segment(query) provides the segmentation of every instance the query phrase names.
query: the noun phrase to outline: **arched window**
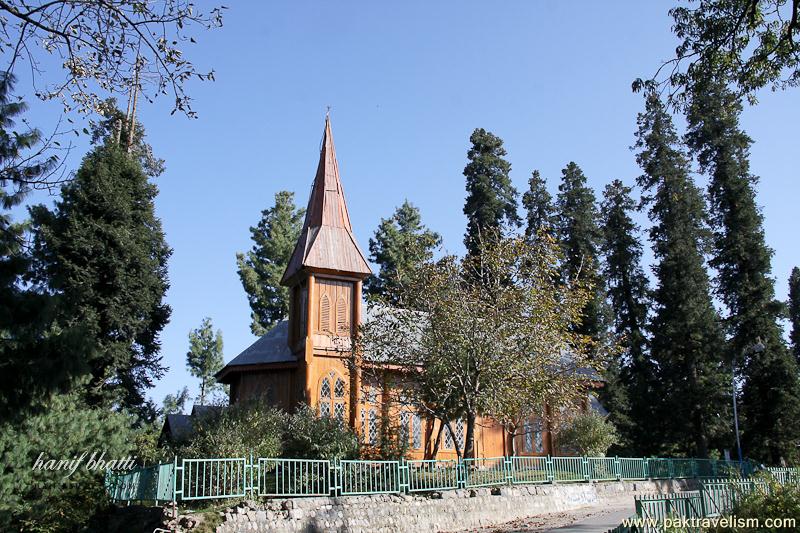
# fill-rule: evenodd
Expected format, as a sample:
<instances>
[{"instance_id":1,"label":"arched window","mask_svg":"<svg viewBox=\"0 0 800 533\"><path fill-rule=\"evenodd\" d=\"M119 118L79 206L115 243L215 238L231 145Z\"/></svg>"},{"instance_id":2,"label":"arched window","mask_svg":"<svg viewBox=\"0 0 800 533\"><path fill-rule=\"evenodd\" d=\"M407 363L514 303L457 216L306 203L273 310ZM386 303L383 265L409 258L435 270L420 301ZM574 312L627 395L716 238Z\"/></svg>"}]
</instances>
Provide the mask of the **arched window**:
<instances>
[{"instance_id":1,"label":"arched window","mask_svg":"<svg viewBox=\"0 0 800 533\"><path fill-rule=\"evenodd\" d=\"M320 300L320 317L319 330L325 332L332 332L331 323L331 309L330 300L327 294L323 294Z\"/></svg>"},{"instance_id":2,"label":"arched window","mask_svg":"<svg viewBox=\"0 0 800 533\"><path fill-rule=\"evenodd\" d=\"M346 408L346 384L343 378L333 369L328 375L322 378L319 389L319 410L320 416L328 417L332 416L343 423L345 422Z\"/></svg>"}]
</instances>

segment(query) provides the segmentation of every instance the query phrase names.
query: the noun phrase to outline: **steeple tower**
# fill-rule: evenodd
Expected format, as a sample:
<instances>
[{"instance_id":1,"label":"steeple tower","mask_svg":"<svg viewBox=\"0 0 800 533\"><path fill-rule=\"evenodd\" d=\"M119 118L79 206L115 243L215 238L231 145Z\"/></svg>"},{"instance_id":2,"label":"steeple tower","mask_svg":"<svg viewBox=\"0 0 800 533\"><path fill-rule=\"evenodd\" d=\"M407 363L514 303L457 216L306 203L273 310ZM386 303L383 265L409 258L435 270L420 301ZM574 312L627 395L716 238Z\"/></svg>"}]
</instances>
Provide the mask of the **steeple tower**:
<instances>
[{"instance_id":1,"label":"steeple tower","mask_svg":"<svg viewBox=\"0 0 800 533\"><path fill-rule=\"evenodd\" d=\"M297 278L305 269L351 276L362 280L371 274L371 270L354 237L339 173L329 116L326 116L325 127L318 166L307 208L304 225L300 236L281 282L285 285L293 286Z\"/></svg>"}]
</instances>

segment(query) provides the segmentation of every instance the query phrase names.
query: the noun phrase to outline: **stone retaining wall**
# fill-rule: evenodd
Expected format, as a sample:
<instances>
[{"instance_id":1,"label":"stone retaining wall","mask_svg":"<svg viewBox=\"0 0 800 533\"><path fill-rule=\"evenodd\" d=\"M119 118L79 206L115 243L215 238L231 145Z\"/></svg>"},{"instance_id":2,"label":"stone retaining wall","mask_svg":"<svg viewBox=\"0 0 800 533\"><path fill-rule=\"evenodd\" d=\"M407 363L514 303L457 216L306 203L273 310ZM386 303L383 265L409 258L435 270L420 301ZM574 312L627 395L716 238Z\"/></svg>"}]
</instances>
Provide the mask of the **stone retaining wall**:
<instances>
[{"instance_id":1,"label":"stone retaining wall","mask_svg":"<svg viewBox=\"0 0 800 533\"><path fill-rule=\"evenodd\" d=\"M675 481L648 481L504 486L492 489L485 488L445 491L428 495L381 495L313 498L275 499L262 502L244 502L224 512L225 522L216 528L217 533L262 532L282 531L311 533L316 532L411 532L450 531L502 523L541 514L564 511L600 504L605 500L619 499L629 493L631 500L635 494L689 490L695 488L692 480Z\"/></svg>"}]
</instances>

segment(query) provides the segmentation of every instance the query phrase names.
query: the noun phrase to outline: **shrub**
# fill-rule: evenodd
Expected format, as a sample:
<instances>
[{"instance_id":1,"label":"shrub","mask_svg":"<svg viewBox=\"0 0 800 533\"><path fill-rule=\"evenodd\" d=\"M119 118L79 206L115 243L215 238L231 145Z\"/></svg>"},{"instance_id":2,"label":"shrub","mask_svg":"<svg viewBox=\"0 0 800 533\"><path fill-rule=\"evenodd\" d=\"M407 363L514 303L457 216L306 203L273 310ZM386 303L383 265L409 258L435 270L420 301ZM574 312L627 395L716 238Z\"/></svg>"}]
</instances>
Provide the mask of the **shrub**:
<instances>
[{"instance_id":1,"label":"shrub","mask_svg":"<svg viewBox=\"0 0 800 533\"><path fill-rule=\"evenodd\" d=\"M193 434L189 442L175 450L179 456L185 458L203 458L248 457L251 453L256 457L278 457L281 453L286 416L283 412L261 400L238 403L232 406L213 409L193 420Z\"/></svg>"},{"instance_id":2,"label":"shrub","mask_svg":"<svg viewBox=\"0 0 800 533\"><path fill-rule=\"evenodd\" d=\"M284 437L284 456L292 458L319 459L345 459L358 457L359 449L357 436L348 426L332 418L320 417L309 406L303 405L288 417Z\"/></svg>"},{"instance_id":3,"label":"shrub","mask_svg":"<svg viewBox=\"0 0 800 533\"><path fill-rule=\"evenodd\" d=\"M576 415L558 435L559 446L569 449L585 456L604 456L610 447L618 442L619 438L615 426L599 413L590 411Z\"/></svg>"},{"instance_id":4,"label":"shrub","mask_svg":"<svg viewBox=\"0 0 800 533\"><path fill-rule=\"evenodd\" d=\"M793 483L782 485L770 479L767 485L767 490L758 489L738 500L730 514L741 519L760 519L761 527L724 527L711 528L710 533L750 533L772 531L789 531L800 527L800 485ZM797 522L794 528L768 528L763 525L767 518L794 518Z\"/></svg>"}]
</instances>

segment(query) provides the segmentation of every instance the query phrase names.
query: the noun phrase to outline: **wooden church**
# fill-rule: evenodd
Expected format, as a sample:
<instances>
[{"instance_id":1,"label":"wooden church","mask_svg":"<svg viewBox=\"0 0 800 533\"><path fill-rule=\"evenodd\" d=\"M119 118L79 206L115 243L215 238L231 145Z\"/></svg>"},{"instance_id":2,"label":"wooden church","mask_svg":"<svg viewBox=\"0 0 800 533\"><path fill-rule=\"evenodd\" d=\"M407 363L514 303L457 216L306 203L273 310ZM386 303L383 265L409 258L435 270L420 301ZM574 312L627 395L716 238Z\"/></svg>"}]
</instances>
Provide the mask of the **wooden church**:
<instances>
[{"instance_id":1,"label":"wooden church","mask_svg":"<svg viewBox=\"0 0 800 533\"><path fill-rule=\"evenodd\" d=\"M234 403L260 396L273 405L291 411L301 402L310 405L320 416L334 417L351 426L365 445L377 445L381 429L380 424L390 412L392 421L403 429L399 434L408 439L409 458L432 458L434 443L439 432L439 422L402 408L393 408L381 402L383 384L362 382L361 372L349 368L351 339L361 321L365 319L362 301L362 283L371 273L370 267L354 236L338 168L330 122L326 116L322 146L302 231L282 280L291 293L290 315L228 363L217 375L217 381L230 385L230 403ZM490 457L506 455L545 455L553 452L552 436L546 420L529 421L512 446L511 437L500 425L490 420L477 421L474 448L477 456ZM452 424L454 435L446 429L442 432L437 458L456 458L455 442L464 443L465 426L460 420Z\"/></svg>"}]
</instances>

